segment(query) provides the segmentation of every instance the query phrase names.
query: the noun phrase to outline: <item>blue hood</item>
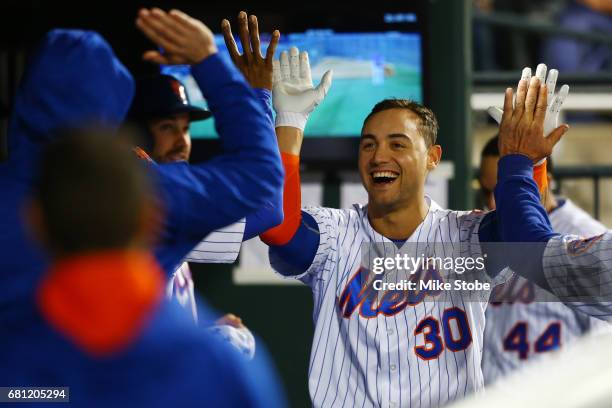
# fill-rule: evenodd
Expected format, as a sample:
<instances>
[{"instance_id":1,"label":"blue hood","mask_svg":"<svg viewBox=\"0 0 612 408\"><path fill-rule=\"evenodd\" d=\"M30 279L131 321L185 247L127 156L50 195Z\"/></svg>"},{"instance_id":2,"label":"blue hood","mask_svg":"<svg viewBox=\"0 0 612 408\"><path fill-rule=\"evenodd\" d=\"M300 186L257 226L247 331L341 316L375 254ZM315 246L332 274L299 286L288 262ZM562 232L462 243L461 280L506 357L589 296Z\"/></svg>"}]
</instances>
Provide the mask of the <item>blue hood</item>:
<instances>
[{"instance_id":1,"label":"blue hood","mask_svg":"<svg viewBox=\"0 0 612 408\"><path fill-rule=\"evenodd\" d=\"M14 107L9 127L9 156L23 160L23 149L27 151L48 142L58 128L71 127L93 122L112 126L122 122L131 103L134 91L133 79L128 71L116 57L108 43L96 32L76 30L57 29L49 32L30 62L14 102Z\"/></svg>"},{"instance_id":2,"label":"blue hood","mask_svg":"<svg viewBox=\"0 0 612 408\"><path fill-rule=\"evenodd\" d=\"M23 204L31 189L42 148L52 140L56 130L68 127L97 123L112 126L121 123L130 105L134 90L133 79L127 70L116 57L107 42L98 33L76 30L58 30L49 32L29 64L15 99L14 107L9 125L9 161L0 164L0 283L0 333L4 318L15 318L14 314L19 309L17 300L30 300L37 283L47 266L47 259L26 232L22 216Z\"/></svg>"}]
</instances>

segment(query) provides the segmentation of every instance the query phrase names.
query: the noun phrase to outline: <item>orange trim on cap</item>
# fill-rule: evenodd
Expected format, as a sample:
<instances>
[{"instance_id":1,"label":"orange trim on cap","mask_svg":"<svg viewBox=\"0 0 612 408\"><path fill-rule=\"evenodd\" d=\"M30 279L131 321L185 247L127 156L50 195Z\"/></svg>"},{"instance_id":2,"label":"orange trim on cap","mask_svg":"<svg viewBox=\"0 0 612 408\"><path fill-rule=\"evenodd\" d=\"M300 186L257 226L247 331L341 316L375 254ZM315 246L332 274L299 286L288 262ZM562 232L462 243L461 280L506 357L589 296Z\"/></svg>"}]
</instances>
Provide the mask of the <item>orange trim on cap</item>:
<instances>
[{"instance_id":1,"label":"orange trim on cap","mask_svg":"<svg viewBox=\"0 0 612 408\"><path fill-rule=\"evenodd\" d=\"M281 157L285 173L283 196L283 211L284 215L282 224L268 230L260 235L261 240L268 245L283 245L289 242L298 229L301 221L301 193L299 164L300 160L299 156L287 153L281 153Z\"/></svg>"},{"instance_id":2,"label":"orange trim on cap","mask_svg":"<svg viewBox=\"0 0 612 408\"><path fill-rule=\"evenodd\" d=\"M145 161L149 163L153 163L154 162L152 158L150 157L148 153L146 153L142 148L135 146L132 150L138 158Z\"/></svg>"},{"instance_id":3,"label":"orange trim on cap","mask_svg":"<svg viewBox=\"0 0 612 408\"><path fill-rule=\"evenodd\" d=\"M37 294L38 305L44 318L57 330L87 352L99 356L103 356L115 353L126 347L137 338L163 297L164 283L164 274L150 253L143 251L108 251L75 256L56 262L43 280Z\"/></svg>"}]
</instances>

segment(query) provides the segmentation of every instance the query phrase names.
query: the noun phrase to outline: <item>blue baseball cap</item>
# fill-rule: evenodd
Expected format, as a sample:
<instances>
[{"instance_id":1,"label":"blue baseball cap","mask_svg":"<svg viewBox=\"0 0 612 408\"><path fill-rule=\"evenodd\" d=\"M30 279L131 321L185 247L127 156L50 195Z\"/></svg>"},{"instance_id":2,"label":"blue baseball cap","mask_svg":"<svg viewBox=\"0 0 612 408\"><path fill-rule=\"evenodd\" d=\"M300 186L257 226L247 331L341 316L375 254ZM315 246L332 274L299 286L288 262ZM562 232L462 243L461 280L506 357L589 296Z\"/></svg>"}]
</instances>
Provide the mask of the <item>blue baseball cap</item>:
<instances>
[{"instance_id":1,"label":"blue baseball cap","mask_svg":"<svg viewBox=\"0 0 612 408\"><path fill-rule=\"evenodd\" d=\"M161 74L157 74L152 76L143 77L136 80L136 88L134 98L128 116L134 120L145 120L183 113L189 114L190 121L197 121L206 119L212 116L211 112L203 108L191 105L184 85L179 80L169 75Z\"/></svg>"}]
</instances>

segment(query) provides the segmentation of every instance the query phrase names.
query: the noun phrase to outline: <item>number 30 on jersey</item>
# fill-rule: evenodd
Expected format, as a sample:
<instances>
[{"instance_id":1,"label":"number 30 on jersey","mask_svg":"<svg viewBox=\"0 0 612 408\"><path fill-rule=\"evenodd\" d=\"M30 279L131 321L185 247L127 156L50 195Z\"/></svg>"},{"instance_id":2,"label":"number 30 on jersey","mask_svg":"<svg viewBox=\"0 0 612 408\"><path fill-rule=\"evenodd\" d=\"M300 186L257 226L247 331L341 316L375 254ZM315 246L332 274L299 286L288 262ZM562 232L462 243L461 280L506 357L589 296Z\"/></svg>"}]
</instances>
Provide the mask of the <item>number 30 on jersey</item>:
<instances>
[{"instance_id":1,"label":"number 30 on jersey","mask_svg":"<svg viewBox=\"0 0 612 408\"><path fill-rule=\"evenodd\" d=\"M472 342L472 336L471 332L465 311L457 307L453 307L444 310L442 315L441 324L434 316L429 316L422 319L415 329L414 334L416 336L423 334L425 341L425 345L414 346L414 351L417 356L424 360L429 360L438 358L445 348L455 352L467 349Z\"/></svg>"}]
</instances>

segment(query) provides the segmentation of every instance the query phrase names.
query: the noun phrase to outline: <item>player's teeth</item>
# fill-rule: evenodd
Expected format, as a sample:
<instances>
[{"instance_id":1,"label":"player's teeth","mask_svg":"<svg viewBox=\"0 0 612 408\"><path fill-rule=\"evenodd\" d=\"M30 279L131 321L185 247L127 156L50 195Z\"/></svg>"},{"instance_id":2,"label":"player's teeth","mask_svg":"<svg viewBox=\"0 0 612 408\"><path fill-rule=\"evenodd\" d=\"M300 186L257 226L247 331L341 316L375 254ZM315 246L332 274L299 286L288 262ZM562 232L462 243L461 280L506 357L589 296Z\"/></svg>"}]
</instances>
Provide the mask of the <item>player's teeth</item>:
<instances>
[{"instance_id":1,"label":"player's teeth","mask_svg":"<svg viewBox=\"0 0 612 408\"><path fill-rule=\"evenodd\" d=\"M396 174L392 172L388 172L384 171L385 172L375 172L371 175L375 178L383 177L390 178L396 178L397 176Z\"/></svg>"}]
</instances>

